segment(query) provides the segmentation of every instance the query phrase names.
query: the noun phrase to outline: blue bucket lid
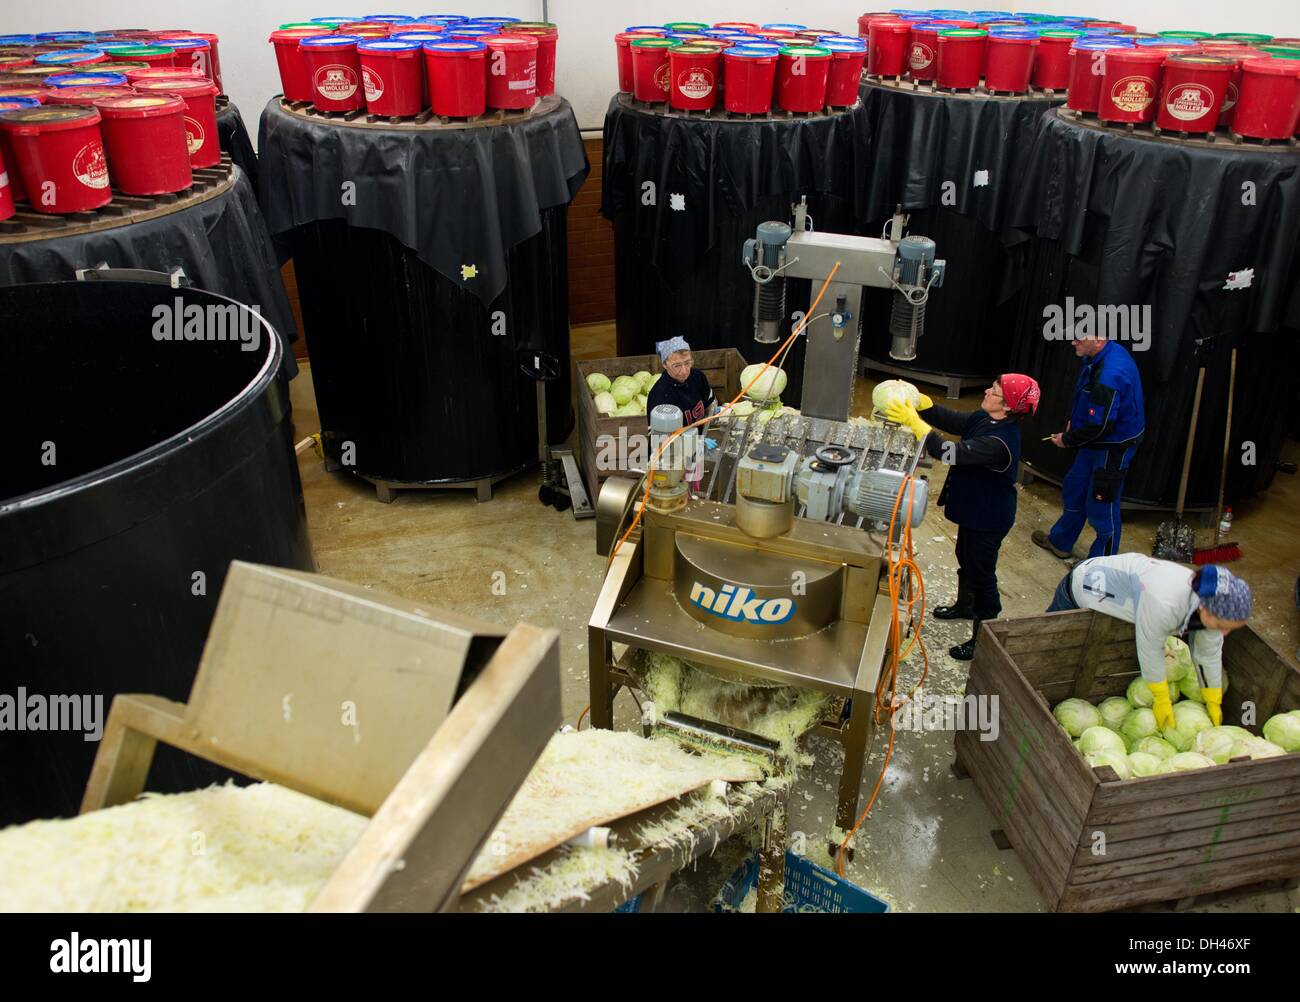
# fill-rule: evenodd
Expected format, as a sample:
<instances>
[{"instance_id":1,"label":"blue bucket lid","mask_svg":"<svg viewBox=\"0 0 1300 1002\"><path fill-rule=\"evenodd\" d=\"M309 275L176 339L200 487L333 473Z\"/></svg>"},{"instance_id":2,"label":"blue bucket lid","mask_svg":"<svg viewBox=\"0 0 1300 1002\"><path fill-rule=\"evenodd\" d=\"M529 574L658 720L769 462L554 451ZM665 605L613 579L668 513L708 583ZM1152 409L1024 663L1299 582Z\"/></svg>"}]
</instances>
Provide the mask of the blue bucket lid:
<instances>
[{"instance_id":1,"label":"blue bucket lid","mask_svg":"<svg viewBox=\"0 0 1300 1002\"><path fill-rule=\"evenodd\" d=\"M1039 31L1035 29L1021 28L996 28L990 29L990 37L996 37L1025 40L1028 39L1035 39L1039 37Z\"/></svg>"},{"instance_id":2,"label":"blue bucket lid","mask_svg":"<svg viewBox=\"0 0 1300 1002\"><path fill-rule=\"evenodd\" d=\"M201 39L185 37L171 39L157 39L150 43L174 49L189 49L210 48L210 43L205 39Z\"/></svg>"},{"instance_id":3,"label":"blue bucket lid","mask_svg":"<svg viewBox=\"0 0 1300 1002\"><path fill-rule=\"evenodd\" d=\"M726 28L722 29L706 29L697 33L709 37L727 39L739 36L745 36L745 33L739 29L733 29Z\"/></svg>"},{"instance_id":4,"label":"blue bucket lid","mask_svg":"<svg viewBox=\"0 0 1300 1002\"><path fill-rule=\"evenodd\" d=\"M778 56L781 47L777 45L766 45L753 44L747 45L733 46L724 50L724 58L751 58L774 57Z\"/></svg>"},{"instance_id":5,"label":"blue bucket lid","mask_svg":"<svg viewBox=\"0 0 1300 1002\"><path fill-rule=\"evenodd\" d=\"M470 20L467 16L456 14L427 14L419 16L418 21L423 22L433 22L438 21L450 24L464 22Z\"/></svg>"},{"instance_id":6,"label":"blue bucket lid","mask_svg":"<svg viewBox=\"0 0 1300 1002\"><path fill-rule=\"evenodd\" d=\"M823 36L815 43L819 46L833 51L850 52L866 51L867 47L865 40L851 36Z\"/></svg>"},{"instance_id":7,"label":"blue bucket lid","mask_svg":"<svg viewBox=\"0 0 1300 1002\"><path fill-rule=\"evenodd\" d=\"M383 23L403 24L401 23L413 23L415 20L414 16L398 14L371 14L363 17L359 20Z\"/></svg>"},{"instance_id":8,"label":"blue bucket lid","mask_svg":"<svg viewBox=\"0 0 1300 1002\"><path fill-rule=\"evenodd\" d=\"M1175 46L1194 47L1199 45L1199 42L1189 39L1171 38L1159 37L1161 38L1143 39L1132 40L1138 46Z\"/></svg>"},{"instance_id":9,"label":"blue bucket lid","mask_svg":"<svg viewBox=\"0 0 1300 1002\"><path fill-rule=\"evenodd\" d=\"M940 9L930 9L927 13L934 19L971 19L969 11L962 10Z\"/></svg>"},{"instance_id":10,"label":"blue bucket lid","mask_svg":"<svg viewBox=\"0 0 1300 1002\"><path fill-rule=\"evenodd\" d=\"M760 26L762 30L786 31L797 32L807 30L807 25L787 23L768 23Z\"/></svg>"},{"instance_id":11,"label":"blue bucket lid","mask_svg":"<svg viewBox=\"0 0 1300 1002\"><path fill-rule=\"evenodd\" d=\"M499 33L495 27L479 26L469 26L465 27L457 26L453 26L448 29L448 34L458 37L481 37L494 35Z\"/></svg>"},{"instance_id":12,"label":"blue bucket lid","mask_svg":"<svg viewBox=\"0 0 1300 1002\"><path fill-rule=\"evenodd\" d=\"M916 22L913 26L913 30L931 30L938 31L949 30L954 27L950 24L937 22L935 21Z\"/></svg>"},{"instance_id":13,"label":"blue bucket lid","mask_svg":"<svg viewBox=\"0 0 1300 1002\"><path fill-rule=\"evenodd\" d=\"M34 37L39 40L52 41L56 41L93 40L94 36L92 32L81 30L63 30L59 31L36 33Z\"/></svg>"},{"instance_id":14,"label":"blue bucket lid","mask_svg":"<svg viewBox=\"0 0 1300 1002\"><path fill-rule=\"evenodd\" d=\"M328 48L335 47L345 47L349 45L355 45L366 40L362 37L353 35L324 35L304 38L299 41L299 46Z\"/></svg>"},{"instance_id":15,"label":"blue bucket lid","mask_svg":"<svg viewBox=\"0 0 1300 1002\"><path fill-rule=\"evenodd\" d=\"M34 35L30 35L10 34L11 35L0 35L0 45L12 45L17 46L34 44L37 40Z\"/></svg>"},{"instance_id":16,"label":"blue bucket lid","mask_svg":"<svg viewBox=\"0 0 1300 1002\"><path fill-rule=\"evenodd\" d=\"M447 38L442 32L422 31L418 31L396 33L388 36L388 40L407 41L417 42L422 44L426 42L444 40Z\"/></svg>"},{"instance_id":17,"label":"blue bucket lid","mask_svg":"<svg viewBox=\"0 0 1300 1002\"><path fill-rule=\"evenodd\" d=\"M345 17L339 16L328 16L324 17L317 17L309 19L314 23L329 24L335 25L360 21L364 19L357 16L349 16Z\"/></svg>"},{"instance_id":18,"label":"blue bucket lid","mask_svg":"<svg viewBox=\"0 0 1300 1002\"><path fill-rule=\"evenodd\" d=\"M477 17L473 18L474 23L493 24L500 25L516 23L522 19L515 17L493 16L487 17Z\"/></svg>"},{"instance_id":19,"label":"blue bucket lid","mask_svg":"<svg viewBox=\"0 0 1300 1002\"><path fill-rule=\"evenodd\" d=\"M34 107L40 105L40 101L35 98L4 95L0 95L0 104L15 104L19 107ZM17 110L15 109L2 109L5 110Z\"/></svg>"},{"instance_id":20,"label":"blue bucket lid","mask_svg":"<svg viewBox=\"0 0 1300 1002\"><path fill-rule=\"evenodd\" d=\"M666 33L666 29L661 25L633 25L624 29L625 32L644 31L654 31L662 33Z\"/></svg>"},{"instance_id":21,"label":"blue bucket lid","mask_svg":"<svg viewBox=\"0 0 1300 1002\"><path fill-rule=\"evenodd\" d=\"M391 37L383 39L371 39L358 43L357 47L358 51L412 51L421 49L422 43L417 41L395 39Z\"/></svg>"},{"instance_id":22,"label":"blue bucket lid","mask_svg":"<svg viewBox=\"0 0 1300 1002\"><path fill-rule=\"evenodd\" d=\"M43 83L54 88L64 87L91 86L119 86L124 85L128 82L127 77L123 74L108 72L99 73L87 72L68 72L54 75L44 78Z\"/></svg>"},{"instance_id":23,"label":"blue bucket lid","mask_svg":"<svg viewBox=\"0 0 1300 1002\"><path fill-rule=\"evenodd\" d=\"M35 63L61 64L75 61L80 58L102 54L100 49L85 49L63 50L55 52L42 53L34 57Z\"/></svg>"},{"instance_id":24,"label":"blue bucket lid","mask_svg":"<svg viewBox=\"0 0 1300 1002\"><path fill-rule=\"evenodd\" d=\"M486 51L487 47L484 43L468 40L447 40L449 41L426 42L423 46L424 50L445 51Z\"/></svg>"},{"instance_id":25,"label":"blue bucket lid","mask_svg":"<svg viewBox=\"0 0 1300 1002\"><path fill-rule=\"evenodd\" d=\"M764 44L768 41L759 36L756 36L747 34L731 36L729 40L736 45Z\"/></svg>"},{"instance_id":26,"label":"blue bucket lid","mask_svg":"<svg viewBox=\"0 0 1300 1002\"><path fill-rule=\"evenodd\" d=\"M1123 33L1122 29L1115 27L1094 27L1084 29L1085 36L1103 36Z\"/></svg>"},{"instance_id":27,"label":"blue bucket lid","mask_svg":"<svg viewBox=\"0 0 1300 1002\"><path fill-rule=\"evenodd\" d=\"M1133 47L1131 41L1122 39L1116 40L1094 37L1082 37L1074 41L1073 47L1077 49L1090 50L1102 50L1120 48Z\"/></svg>"}]
</instances>

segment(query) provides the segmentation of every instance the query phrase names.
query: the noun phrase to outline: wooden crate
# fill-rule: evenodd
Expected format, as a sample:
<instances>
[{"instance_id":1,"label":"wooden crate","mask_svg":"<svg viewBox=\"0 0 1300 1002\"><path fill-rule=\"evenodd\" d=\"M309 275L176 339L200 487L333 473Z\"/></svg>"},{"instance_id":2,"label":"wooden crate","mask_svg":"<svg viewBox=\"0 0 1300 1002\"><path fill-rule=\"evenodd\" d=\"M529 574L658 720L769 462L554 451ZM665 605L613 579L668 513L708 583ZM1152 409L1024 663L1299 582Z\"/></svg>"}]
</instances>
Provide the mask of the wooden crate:
<instances>
[{"instance_id":1,"label":"wooden crate","mask_svg":"<svg viewBox=\"0 0 1300 1002\"><path fill-rule=\"evenodd\" d=\"M618 418L603 416L596 410L593 397L586 385L586 376L599 372L613 379L620 375L630 375L642 369L656 374L664 370L656 355L642 355L576 362L575 386L578 399L579 460L588 492L593 504L598 497L600 485L607 477L626 471L625 450L607 450L617 462L607 463L604 469L598 468L599 438L611 435L610 442L617 443L622 434L630 447L637 435L648 435L648 415ZM740 373L748 364L738 350L731 348L692 351L694 367L703 371L721 404L735 397L740 391Z\"/></svg>"},{"instance_id":2,"label":"wooden crate","mask_svg":"<svg viewBox=\"0 0 1300 1002\"><path fill-rule=\"evenodd\" d=\"M982 624L966 695L999 696L999 734L985 743L973 729L956 732L957 770L967 772L1054 911L1097 912L1179 900L1265 882L1300 878L1300 753L1271 759L1235 761L1209 769L1120 781L1110 768L1090 769L1049 709L1071 695L1094 701L1121 694L1138 674L1132 624L1088 611L1072 611ZM1240 724L1244 708L1254 707L1253 733L1274 713L1300 708L1300 671L1248 626L1228 635L1223 660L1231 683L1223 705L1225 723Z\"/></svg>"}]
</instances>

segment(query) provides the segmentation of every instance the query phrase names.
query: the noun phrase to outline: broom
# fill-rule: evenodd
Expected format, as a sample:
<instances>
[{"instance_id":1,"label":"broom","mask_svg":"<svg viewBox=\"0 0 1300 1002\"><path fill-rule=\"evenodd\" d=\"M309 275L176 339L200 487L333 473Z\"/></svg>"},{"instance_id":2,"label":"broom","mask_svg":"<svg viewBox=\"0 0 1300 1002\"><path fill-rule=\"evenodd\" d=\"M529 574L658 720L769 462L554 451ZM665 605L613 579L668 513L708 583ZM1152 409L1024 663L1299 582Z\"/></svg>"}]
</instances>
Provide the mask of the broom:
<instances>
[{"instance_id":1,"label":"broom","mask_svg":"<svg viewBox=\"0 0 1300 1002\"><path fill-rule=\"evenodd\" d=\"M1237 350L1234 346L1231 355L1229 391L1218 502L1212 531L1217 533L1223 510L1226 481L1226 474L1230 445L1230 437L1237 356ZM1242 557L1242 552L1235 542L1228 541L1203 548L1196 549L1193 555L1193 564L1198 565L1224 563L1233 561Z\"/></svg>"}]
</instances>

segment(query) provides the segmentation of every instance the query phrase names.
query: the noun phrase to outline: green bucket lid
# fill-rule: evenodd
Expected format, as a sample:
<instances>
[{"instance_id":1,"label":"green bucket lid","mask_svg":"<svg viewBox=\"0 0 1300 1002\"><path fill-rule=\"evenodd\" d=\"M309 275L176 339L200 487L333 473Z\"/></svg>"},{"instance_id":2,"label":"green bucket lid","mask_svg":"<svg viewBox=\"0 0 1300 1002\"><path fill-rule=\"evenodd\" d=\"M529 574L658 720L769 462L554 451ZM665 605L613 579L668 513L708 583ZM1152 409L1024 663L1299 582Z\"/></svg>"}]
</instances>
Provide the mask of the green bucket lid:
<instances>
[{"instance_id":1,"label":"green bucket lid","mask_svg":"<svg viewBox=\"0 0 1300 1002\"><path fill-rule=\"evenodd\" d=\"M1211 33L1200 31L1172 30L1170 31L1161 31L1156 34L1160 37L1181 39L1198 40L1213 37Z\"/></svg>"},{"instance_id":2,"label":"green bucket lid","mask_svg":"<svg viewBox=\"0 0 1300 1002\"><path fill-rule=\"evenodd\" d=\"M669 30L682 32L701 31L705 30L709 28L709 24L702 22L676 21L667 23L663 26Z\"/></svg>"},{"instance_id":3,"label":"green bucket lid","mask_svg":"<svg viewBox=\"0 0 1300 1002\"><path fill-rule=\"evenodd\" d=\"M1082 31L1070 29L1047 29L1040 32L1040 38L1071 39L1082 37L1084 33Z\"/></svg>"},{"instance_id":4,"label":"green bucket lid","mask_svg":"<svg viewBox=\"0 0 1300 1002\"><path fill-rule=\"evenodd\" d=\"M832 54L831 50L820 46L799 44L784 46L779 50L781 55L819 58L824 57L830 57Z\"/></svg>"},{"instance_id":5,"label":"green bucket lid","mask_svg":"<svg viewBox=\"0 0 1300 1002\"><path fill-rule=\"evenodd\" d=\"M675 40L651 36L635 39L630 44L635 47L671 48L679 44Z\"/></svg>"},{"instance_id":6,"label":"green bucket lid","mask_svg":"<svg viewBox=\"0 0 1300 1002\"><path fill-rule=\"evenodd\" d=\"M1264 44L1270 42L1275 36L1263 34L1247 33L1237 33L1229 32L1216 34L1212 37L1216 39L1239 41L1248 44Z\"/></svg>"},{"instance_id":7,"label":"green bucket lid","mask_svg":"<svg viewBox=\"0 0 1300 1002\"><path fill-rule=\"evenodd\" d=\"M292 22L279 25L278 30L283 30L297 28L319 28L328 29L328 25L315 22Z\"/></svg>"},{"instance_id":8,"label":"green bucket lid","mask_svg":"<svg viewBox=\"0 0 1300 1002\"><path fill-rule=\"evenodd\" d=\"M683 43L673 46L671 52L686 55L693 55L716 54L722 52L722 47L720 46L698 43Z\"/></svg>"},{"instance_id":9,"label":"green bucket lid","mask_svg":"<svg viewBox=\"0 0 1300 1002\"><path fill-rule=\"evenodd\" d=\"M976 38L987 37L988 32L982 29L954 28L939 32L939 37L956 38Z\"/></svg>"},{"instance_id":10,"label":"green bucket lid","mask_svg":"<svg viewBox=\"0 0 1300 1002\"><path fill-rule=\"evenodd\" d=\"M1274 58L1296 59L1300 59L1300 48L1287 47L1283 46L1261 46L1260 52Z\"/></svg>"},{"instance_id":11,"label":"green bucket lid","mask_svg":"<svg viewBox=\"0 0 1300 1002\"><path fill-rule=\"evenodd\" d=\"M136 47L119 49L114 50L114 55L142 56L163 55L175 52L175 50L169 47L163 46L140 46Z\"/></svg>"}]
</instances>

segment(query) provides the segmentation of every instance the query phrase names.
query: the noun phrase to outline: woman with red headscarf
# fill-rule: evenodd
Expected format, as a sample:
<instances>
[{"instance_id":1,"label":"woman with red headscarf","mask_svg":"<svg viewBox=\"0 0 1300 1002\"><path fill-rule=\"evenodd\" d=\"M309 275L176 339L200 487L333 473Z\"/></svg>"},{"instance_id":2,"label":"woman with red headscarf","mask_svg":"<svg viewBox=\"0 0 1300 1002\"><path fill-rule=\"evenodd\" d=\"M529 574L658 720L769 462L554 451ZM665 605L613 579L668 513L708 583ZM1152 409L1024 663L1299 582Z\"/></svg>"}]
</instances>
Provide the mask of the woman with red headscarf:
<instances>
[{"instance_id":1,"label":"woman with red headscarf","mask_svg":"<svg viewBox=\"0 0 1300 1002\"><path fill-rule=\"evenodd\" d=\"M934 610L937 619L974 619L971 639L950 649L949 654L956 660L971 661L981 621L995 619L1002 612L995 574L1000 545L1014 523L1017 497L1015 487L1020 455L1020 416L1036 412L1041 392L1033 377L1012 373L1003 375L986 390L980 409L969 414L934 405L926 407L922 415L912 404L895 402L885 411L888 418L912 428L928 453L951 467L937 503L944 508L947 519L957 524L958 593L954 603ZM934 428L960 438L956 443L943 439Z\"/></svg>"}]
</instances>

